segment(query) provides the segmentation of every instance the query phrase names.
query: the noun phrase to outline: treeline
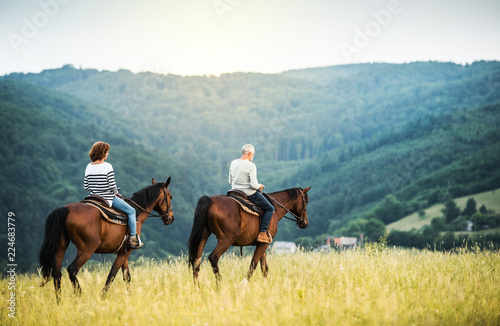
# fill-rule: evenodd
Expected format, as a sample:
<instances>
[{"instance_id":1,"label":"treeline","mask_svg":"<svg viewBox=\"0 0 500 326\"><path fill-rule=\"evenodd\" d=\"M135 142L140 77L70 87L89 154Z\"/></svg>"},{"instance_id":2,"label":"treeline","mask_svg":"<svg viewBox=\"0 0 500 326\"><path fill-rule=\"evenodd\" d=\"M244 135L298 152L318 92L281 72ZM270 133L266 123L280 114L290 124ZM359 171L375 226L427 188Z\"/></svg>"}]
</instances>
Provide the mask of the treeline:
<instances>
[{"instance_id":1,"label":"treeline","mask_svg":"<svg viewBox=\"0 0 500 326\"><path fill-rule=\"evenodd\" d=\"M327 238L345 236L358 238L358 246L370 245L377 242L384 245L413 248L450 251L455 248L459 248L496 250L500 248L500 232L476 232L480 231L487 231L492 228L500 227L500 214L488 208L483 204L478 210L474 198L469 198L463 211L458 207L448 193L444 203L444 207L441 211L442 216L433 218L430 224L421 228L408 231L394 230L387 230L383 220L388 216L397 216L401 214L404 207L393 195L386 196L382 204L368 214L362 219L351 220L347 224L341 225L332 233L327 233L310 237L298 237L295 242L307 250L318 248L325 244ZM421 209L418 216L422 216L426 213Z\"/></svg>"},{"instance_id":2,"label":"treeline","mask_svg":"<svg viewBox=\"0 0 500 326\"><path fill-rule=\"evenodd\" d=\"M459 248L497 250L500 248L500 233L484 234L462 234L456 235L452 232L447 232L438 235L426 234L419 232L415 230L411 231L402 231L394 230L389 233L387 240L389 245L421 249L442 250L449 251L455 248Z\"/></svg>"}]
</instances>

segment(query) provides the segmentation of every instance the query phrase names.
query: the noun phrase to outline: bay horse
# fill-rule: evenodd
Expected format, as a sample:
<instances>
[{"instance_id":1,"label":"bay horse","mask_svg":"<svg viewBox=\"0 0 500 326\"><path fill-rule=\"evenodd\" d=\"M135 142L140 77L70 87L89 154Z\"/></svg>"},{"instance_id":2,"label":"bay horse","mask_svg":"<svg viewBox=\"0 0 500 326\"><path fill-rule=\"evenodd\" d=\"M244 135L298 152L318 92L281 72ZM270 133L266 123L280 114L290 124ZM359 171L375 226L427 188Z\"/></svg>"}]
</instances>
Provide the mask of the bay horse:
<instances>
[{"instance_id":1,"label":"bay horse","mask_svg":"<svg viewBox=\"0 0 500 326\"><path fill-rule=\"evenodd\" d=\"M122 269L124 281L129 285L131 280L128 261L131 252L126 243L126 236L128 232L128 224L120 225L111 223L103 218L100 211L96 207L80 202L76 202L53 210L48 216L46 221L44 239L39 252L39 259L43 280L41 286L45 285L53 276L57 302L60 303L62 261L66 250L70 242L74 243L77 249L77 254L74 260L67 268L75 293L81 294L81 288L76 275L80 269L89 259L93 253L116 253L117 255L102 291L102 296L106 294L119 269ZM137 232L140 236L141 229L146 219L150 216L160 217L165 225L173 224L174 218L171 204L172 196L168 188L171 177L164 183L156 183L153 177L152 184L133 194L131 200L126 199L132 207L136 207L137 217ZM159 215L151 215L153 208Z\"/></svg>"},{"instance_id":2,"label":"bay horse","mask_svg":"<svg viewBox=\"0 0 500 326\"><path fill-rule=\"evenodd\" d=\"M231 246L256 246L245 281L249 280L260 260L262 273L266 278L268 270L265 252L269 244L256 242L260 224L260 217L244 212L234 200L224 195L216 195L211 197L203 196L199 199L195 210L192 230L188 242L188 255L189 265L193 270L193 277L196 284L198 278L203 250L209 237L213 233L217 238L217 245L208 257L218 284L221 278L218 266L218 262L223 253L227 251ZM278 222L289 212L293 215L299 228L305 228L309 225L306 207L309 200L307 193L311 187L305 189L293 188L268 194L275 209L268 227L273 239L278 230Z\"/></svg>"}]
</instances>

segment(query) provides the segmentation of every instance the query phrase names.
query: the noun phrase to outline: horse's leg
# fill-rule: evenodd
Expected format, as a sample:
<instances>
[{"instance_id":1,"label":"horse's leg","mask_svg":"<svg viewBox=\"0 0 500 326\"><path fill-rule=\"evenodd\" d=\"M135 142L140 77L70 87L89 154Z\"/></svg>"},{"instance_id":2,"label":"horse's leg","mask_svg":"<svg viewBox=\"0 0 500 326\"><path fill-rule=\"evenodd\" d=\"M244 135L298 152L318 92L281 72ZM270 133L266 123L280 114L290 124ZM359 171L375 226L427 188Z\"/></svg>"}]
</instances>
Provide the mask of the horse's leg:
<instances>
[{"instance_id":1,"label":"horse's leg","mask_svg":"<svg viewBox=\"0 0 500 326\"><path fill-rule=\"evenodd\" d=\"M122 266L122 268L123 278L126 284L127 288L127 289L130 293L130 288L131 276L129 268L128 259L127 259Z\"/></svg>"},{"instance_id":2,"label":"horse's leg","mask_svg":"<svg viewBox=\"0 0 500 326\"><path fill-rule=\"evenodd\" d=\"M73 261L67 268L69 276L74 288L75 293L81 294L81 288L77 278L77 274L83 265L88 261L95 250L90 250L89 248L85 248L85 250L78 248L77 256Z\"/></svg>"},{"instance_id":3,"label":"horse's leg","mask_svg":"<svg viewBox=\"0 0 500 326\"><path fill-rule=\"evenodd\" d=\"M261 270L262 272L264 277L267 277L268 271L268 266L266 258L266 252L264 252L260 259Z\"/></svg>"},{"instance_id":4,"label":"horse's leg","mask_svg":"<svg viewBox=\"0 0 500 326\"><path fill-rule=\"evenodd\" d=\"M246 277L248 281L249 280L257 266L258 262L260 261L262 256L264 255L267 248L268 248L269 244L258 244L255 249L254 254Z\"/></svg>"},{"instance_id":5,"label":"horse's leg","mask_svg":"<svg viewBox=\"0 0 500 326\"><path fill-rule=\"evenodd\" d=\"M102 296L104 297L105 296L119 269L122 268L127 262L127 272L128 270L128 259L131 253L131 251L121 251L117 256L117 257L114 262L111 269L106 281L105 285L102 291ZM124 270L124 279L125 277L125 272Z\"/></svg>"},{"instance_id":6,"label":"horse's leg","mask_svg":"<svg viewBox=\"0 0 500 326\"><path fill-rule=\"evenodd\" d=\"M55 265L53 278L54 280L54 285L56 293L56 299L58 304L60 303L61 285L61 281L62 275L61 271L62 267L62 264L65 252L69 244L68 238L62 233L60 240L55 256Z\"/></svg>"},{"instance_id":7,"label":"horse's leg","mask_svg":"<svg viewBox=\"0 0 500 326\"><path fill-rule=\"evenodd\" d=\"M209 256L208 258L212 266L212 268L216 278L216 284L218 285L221 280L221 276L219 272L218 263L219 260L223 253L227 251L230 247L234 240L235 239L224 239L223 241L219 240L216 247Z\"/></svg>"},{"instance_id":8,"label":"horse's leg","mask_svg":"<svg viewBox=\"0 0 500 326\"><path fill-rule=\"evenodd\" d=\"M197 250L197 257L193 265L193 277L195 284L197 284L201 263L201 259L203 252L205 246L208 239L211 234L209 228L205 228Z\"/></svg>"}]
</instances>

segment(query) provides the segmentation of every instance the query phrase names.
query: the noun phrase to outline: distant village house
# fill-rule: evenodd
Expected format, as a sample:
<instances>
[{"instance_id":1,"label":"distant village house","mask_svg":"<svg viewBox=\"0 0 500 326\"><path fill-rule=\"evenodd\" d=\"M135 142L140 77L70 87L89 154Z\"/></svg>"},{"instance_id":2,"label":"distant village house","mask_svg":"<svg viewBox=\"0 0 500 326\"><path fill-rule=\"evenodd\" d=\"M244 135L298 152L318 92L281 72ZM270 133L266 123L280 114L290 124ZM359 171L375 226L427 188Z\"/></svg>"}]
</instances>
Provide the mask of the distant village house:
<instances>
[{"instance_id":1,"label":"distant village house","mask_svg":"<svg viewBox=\"0 0 500 326\"><path fill-rule=\"evenodd\" d=\"M275 241L275 242L272 248L272 252L276 254L291 254L295 253L297 249L297 245L293 242L281 241Z\"/></svg>"}]
</instances>

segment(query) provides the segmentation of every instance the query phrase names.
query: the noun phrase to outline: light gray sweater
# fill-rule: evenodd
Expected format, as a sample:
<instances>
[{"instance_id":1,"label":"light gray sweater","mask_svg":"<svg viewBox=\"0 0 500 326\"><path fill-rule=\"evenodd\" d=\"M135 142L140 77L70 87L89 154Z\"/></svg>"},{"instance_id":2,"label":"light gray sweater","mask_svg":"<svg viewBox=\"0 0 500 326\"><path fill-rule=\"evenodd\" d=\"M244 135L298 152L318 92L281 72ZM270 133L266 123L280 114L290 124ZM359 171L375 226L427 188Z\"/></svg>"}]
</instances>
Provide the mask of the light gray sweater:
<instances>
[{"instance_id":1,"label":"light gray sweater","mask_svg":"<svg viewBox=\"0 0 500 326\"><path fill-rule=\"evenodd\" d=\"M229 184L231 184L232 189L242 190L247 196L254 194L256 190L260 188L260 185L257 180L257 170L256 165L252 162L248 160L237 159L232 161L230 166L229 173Z\"/></svg>"}]
</instances>

